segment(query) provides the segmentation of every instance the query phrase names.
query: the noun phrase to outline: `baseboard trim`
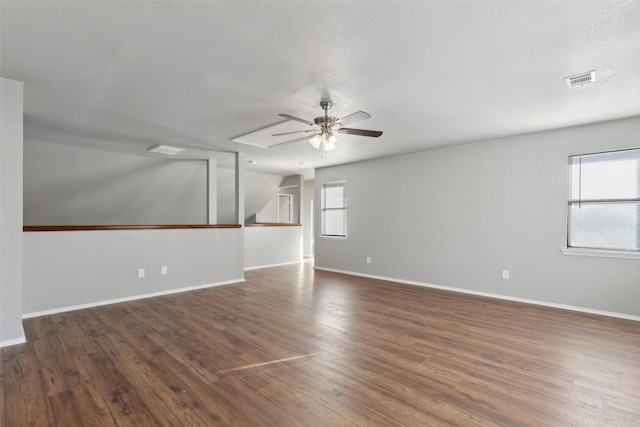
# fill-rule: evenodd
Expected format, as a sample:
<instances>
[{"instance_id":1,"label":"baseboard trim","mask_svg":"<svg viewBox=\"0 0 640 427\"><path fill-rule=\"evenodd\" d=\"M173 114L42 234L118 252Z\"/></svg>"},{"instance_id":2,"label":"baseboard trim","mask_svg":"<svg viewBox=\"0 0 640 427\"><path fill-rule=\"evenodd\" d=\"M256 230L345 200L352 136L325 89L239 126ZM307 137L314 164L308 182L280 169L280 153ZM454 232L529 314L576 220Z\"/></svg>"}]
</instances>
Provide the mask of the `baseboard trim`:
<instances>
[{"instance_id":1,"label":"baseboard trim","mask_svg":"<svg viewBox=\"0 0 640 427\"><path fill-rule=\"evenodd\" d=\"M89 308L118 303L160 296L178 293L219 286L244 282L244 278L207 284L173 289L128 297L119 298L88 303L41 311L22 314L22 319L42 316Z\"/></svg>"},{"instance_id":2,"label":"baseboard trim","mask_svg":"<svg viewBox=\"0 0 640 427\"><path fill-rule=\"evenodd\" d=\"M26 336L21 336L23 337L6 340L0 341L0 348L16 345L26 343Z\"/></svg>"},{"instance_id":3,"label":"baseboard trim","mask_svg":"<svg viewBox=\"0 0 640 427\"><path fill-rule=\"evenodd\" d=\"M248 271L253 270L265 268L282 266L296 264L303 262L303 260L295 260L297 261L292 261L288 262L273 264L264 265L248 267L245 268L244 271Z\"/></svg>"},{"instance_id":4,"label":"baseboard trim","mask_svg":"<svg viewBox=\"0 0 640 427\"><path fill-rule=\"evenodd\" d=\"M350 271L315 266L315 270L320 270L345 274L376 279L431 288L492 298L523 303L585 313L636 321L640 322L640 316L631 315L622 313L611 312L575 306L554 303L529 299L470 290L462 288L444 286L414 281L393 278L389 277L373 275Z\"/></svg>"}]
</instances>

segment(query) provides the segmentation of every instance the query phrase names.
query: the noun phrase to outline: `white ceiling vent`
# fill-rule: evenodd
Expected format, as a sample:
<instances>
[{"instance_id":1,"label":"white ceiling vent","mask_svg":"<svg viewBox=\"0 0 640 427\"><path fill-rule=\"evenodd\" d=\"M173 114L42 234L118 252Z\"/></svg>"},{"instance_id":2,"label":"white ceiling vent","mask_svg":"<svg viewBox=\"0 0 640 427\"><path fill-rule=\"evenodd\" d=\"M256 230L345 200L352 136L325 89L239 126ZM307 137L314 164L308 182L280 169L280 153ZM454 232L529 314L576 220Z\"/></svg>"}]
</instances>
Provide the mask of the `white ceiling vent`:
<instances>
[{"instance_id":1,"label":"white ceiling vent","mask_svg":"<svg viewBox=\"0 0 640 427\"><path fill-rule=\"evenodd\" d=\"M186 150L185 149L171 146L161 145L157 145L148 149L149 152L152 152L167 155L174 155L179 153Z\"/></svg>"},{"instance_id":2,"label":"white ceiling vent","mask_svg":"<svg viewBox=\"0 0 640 427\"><path fill-rule=\"evenodd\" d=\"M568 88L573 88L578 86L582 86L586 84L591 83L595 81L595 70L592 71L572 76L566 77L565 81Z\"/></svg>"}]
</instances>

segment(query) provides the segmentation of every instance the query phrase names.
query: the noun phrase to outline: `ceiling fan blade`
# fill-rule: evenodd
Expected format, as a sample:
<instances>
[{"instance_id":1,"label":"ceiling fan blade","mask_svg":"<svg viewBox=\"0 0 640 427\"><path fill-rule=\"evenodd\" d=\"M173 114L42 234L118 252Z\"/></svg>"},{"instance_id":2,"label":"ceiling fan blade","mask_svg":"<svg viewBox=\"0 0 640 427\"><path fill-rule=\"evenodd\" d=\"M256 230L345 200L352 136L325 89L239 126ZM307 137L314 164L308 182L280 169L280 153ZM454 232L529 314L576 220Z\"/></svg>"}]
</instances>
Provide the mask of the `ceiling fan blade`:
<instances>
[{"instance_id":1,"label":"ceiling fan blade","mask_svg":"<svg viewBox=\"0 0 640 427\"><path fill-rule=\"evenodd\" d=\"M297 143L303 141L308 141L310 137L306 136L302 136L304 137L300 137L290 140L286 141L272 145L269 146L269 149L279 146L287 144L290 145L294 145L292 144Z\"/></svg>"},{"instance_id":2,"label":"ceiling fan blade","mask_svg":"<svg viewBox=\"0 0 640 427\"><path fill-rule=\"evenodd\" d=\"M279 116L292 120L300 122L311 126L315 125L315 123L293 116L286 114L279 114Z\"/></svg>"},{"instance_id":3,"label":"ceiling fan blade","mask_svg":"<svg viewBox=\"0 0 640 427\"><path fill-rule=\"evenodd\" d=\"M381 136L383 132L381 131L376 131L359 129L347 128L341 128L336 130L339 133L354 135L373 137L377 137Z\"/></svg>"},{"instance_id":4,"label":"ceiling fan blade","mask_svg":"<svg viewBox=\"0 0 640 427\"><path fill-rule=\"evenodd\" d=\"M298 133L304 133L313 132L317 132L317 129L308 129L310 130L306 130L287 132L274 134L271 136L280 136Z\"/></svg>"},{"instance_id":5,"label":"ceiling fan blade","mask_svg":"<svg viewBox=\"0 0 640 427\"><path fill-rule=\"evenodd\" d=\"M360 121L368 119L372 117L371 115L363 111L359 111L357 112L344 117L337 120L336 123L340 123L341 126L343 126Z\"/></svg>"}]
</instances>

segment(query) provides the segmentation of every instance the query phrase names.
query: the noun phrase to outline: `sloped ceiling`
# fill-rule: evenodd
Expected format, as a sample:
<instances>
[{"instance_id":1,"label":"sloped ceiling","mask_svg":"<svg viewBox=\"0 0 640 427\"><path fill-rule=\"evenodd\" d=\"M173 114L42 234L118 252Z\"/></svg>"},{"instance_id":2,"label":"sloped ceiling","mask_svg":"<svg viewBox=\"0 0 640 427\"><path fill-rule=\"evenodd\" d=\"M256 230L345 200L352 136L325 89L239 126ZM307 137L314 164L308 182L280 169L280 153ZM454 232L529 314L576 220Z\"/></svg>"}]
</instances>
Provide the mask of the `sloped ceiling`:
<instances>
[{"instance_id":1,"label":"sloped ceiling","mask_svg":"<svg viewBox=\"0 0 640 427\"><path fill-rule=\"evenodd\" d=\"M633 1L589 2L262 2L17 2L1 1L1 25L0 75L25 82L25 139L68 144L145 155L148 146L163 144L187 148L181 158L218 158L222 165L231 164L230 152L243 152L246 159L258 161L249 170L287 175L303 173L309 178L317 167L516 134L632 116L640 114L640 4ZM332 115L341 117L362 109L374 117L351 126L385 131L379 139L339 134L336 150L322 155L303 140L263 149L234 142L230 139L281 121L280 112L312 120L321 113L318 103L324 97L334 101ZM564 77L596 69L597 81L587 86L568 90Z\"/></svg>"}]
</instances>

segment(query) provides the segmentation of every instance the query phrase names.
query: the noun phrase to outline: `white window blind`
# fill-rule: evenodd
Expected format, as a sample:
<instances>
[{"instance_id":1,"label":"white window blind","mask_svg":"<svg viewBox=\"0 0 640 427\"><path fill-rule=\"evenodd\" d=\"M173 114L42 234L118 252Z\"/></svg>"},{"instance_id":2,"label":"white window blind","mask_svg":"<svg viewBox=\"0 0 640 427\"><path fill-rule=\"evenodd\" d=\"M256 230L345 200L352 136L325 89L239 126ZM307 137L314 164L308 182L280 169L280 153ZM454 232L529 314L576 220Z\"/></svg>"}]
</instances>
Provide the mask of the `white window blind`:
<instances>
[{"instance_id":1,"label":"white window blind","mask_svg":"<svg viewBox=\"0 0 640 427\"><path fill-rule=\"evenodd\" d=\"M322 183L321 192L321 236L346 237L346 217L347 213L346 198L346 181Z\"/></svg>"},{"instance_id":2,"label":"white window blind","mask_svg":"<svg viewBox=\"0 0 640 427\"><path fill-rule=\"evenodd\" d=\"M571 156L569 162L568 235L567 247L624 251L640 251L640 148L618 151Z\"/></svg>"}]
</instances>

